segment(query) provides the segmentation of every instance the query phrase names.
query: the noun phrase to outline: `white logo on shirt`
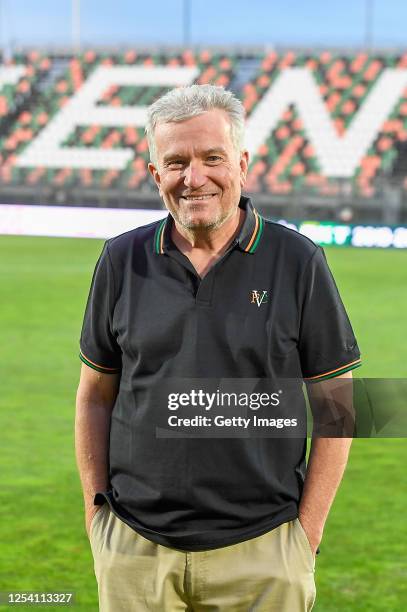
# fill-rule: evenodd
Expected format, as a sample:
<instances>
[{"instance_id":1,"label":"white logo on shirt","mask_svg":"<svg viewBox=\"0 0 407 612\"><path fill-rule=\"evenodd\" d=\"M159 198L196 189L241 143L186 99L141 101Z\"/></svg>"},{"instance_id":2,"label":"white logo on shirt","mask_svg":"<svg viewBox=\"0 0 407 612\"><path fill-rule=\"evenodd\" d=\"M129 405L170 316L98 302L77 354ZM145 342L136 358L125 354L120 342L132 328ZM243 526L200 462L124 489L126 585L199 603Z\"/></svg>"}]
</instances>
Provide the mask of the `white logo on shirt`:
<instances>
[{"instance_id":1,"label":"white logo on shirt","mask_svg":"<svg viewBox=\"0 0 407 612\"><path fill-rule=\"evenodd\" d=\"M257 304L258 307L268 302L268 291L266 290L261 291L257 290L252 290L251 295L251 303L253 304Z\"/></svg>"}]
</instances>

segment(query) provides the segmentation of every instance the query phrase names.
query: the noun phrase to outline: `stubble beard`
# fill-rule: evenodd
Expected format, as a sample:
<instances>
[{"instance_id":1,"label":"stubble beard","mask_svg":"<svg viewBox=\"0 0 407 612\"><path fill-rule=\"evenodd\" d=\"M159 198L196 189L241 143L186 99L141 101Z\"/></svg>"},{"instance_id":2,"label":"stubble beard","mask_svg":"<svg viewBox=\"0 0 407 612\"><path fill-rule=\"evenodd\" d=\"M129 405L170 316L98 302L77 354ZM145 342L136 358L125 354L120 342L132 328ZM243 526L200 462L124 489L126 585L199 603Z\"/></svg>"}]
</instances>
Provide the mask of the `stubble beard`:
<instances>
[{"instance_id":1,"label":"stubble beard","mask_svg":"<svg viewBox=\"0 0 407 612\"><path fill-rule=\"evenodd\" d=\"M180 217L176 219L181 226L186 229L190 231L201 231L219 229L225 221L227 217L221 216L211 221L195 221L191 219Z\"/></svg>"},{"instance_id":2,"label":"stubble beard","mask_svg":"<svg viewBox=\"0 0 407 612\"><path fill-rule=\"evenodd\" d=\"M182 227L189 232L198 233L217 230L231 217L236 214L236 210L233 208L226 211L222 209L217 212L215 218L208 220L201 220L197 221L193 220L192 215L188 211L185 215L184 211L174 208L174 210L169 209L176 222Z\"/></svg>"},{"instance_id":3,"label":"stubble beard","mask_svg":"<svg viewBox=\"0 0 407 612\"><path fill-rule=\"evenodd\" d=\"M229 218L231 211L225 212L221 210L213 219L206 220L204 219L195 221L193 218L193 212L184 214L183 211L169 209L176 222L185 229L191 232L200 232L217 229L222 226L225 221Z\"/></svg>"}]
</instances>

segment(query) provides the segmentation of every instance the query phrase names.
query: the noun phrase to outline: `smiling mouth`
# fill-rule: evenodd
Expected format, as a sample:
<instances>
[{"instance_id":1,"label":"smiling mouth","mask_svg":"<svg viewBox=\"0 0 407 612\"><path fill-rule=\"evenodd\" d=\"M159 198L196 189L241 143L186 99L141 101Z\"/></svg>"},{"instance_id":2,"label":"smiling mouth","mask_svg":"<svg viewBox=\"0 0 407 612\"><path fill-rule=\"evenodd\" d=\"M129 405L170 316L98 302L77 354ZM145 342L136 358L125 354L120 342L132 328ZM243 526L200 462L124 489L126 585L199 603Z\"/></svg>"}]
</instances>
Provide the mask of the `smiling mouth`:
<instances>
[{"instance_id":1,"label":"smiling mouth","mask_svg":"<svg viewBox=\"0 0 407 612\"><path fill-rule=\"evenodd\" d=\"M193 195L185 196L181 196L180 199L185 200L189 202L196 202L210 199L218 194L214 193L208 193L206 194Z\"/></svg>"}]
</instances>

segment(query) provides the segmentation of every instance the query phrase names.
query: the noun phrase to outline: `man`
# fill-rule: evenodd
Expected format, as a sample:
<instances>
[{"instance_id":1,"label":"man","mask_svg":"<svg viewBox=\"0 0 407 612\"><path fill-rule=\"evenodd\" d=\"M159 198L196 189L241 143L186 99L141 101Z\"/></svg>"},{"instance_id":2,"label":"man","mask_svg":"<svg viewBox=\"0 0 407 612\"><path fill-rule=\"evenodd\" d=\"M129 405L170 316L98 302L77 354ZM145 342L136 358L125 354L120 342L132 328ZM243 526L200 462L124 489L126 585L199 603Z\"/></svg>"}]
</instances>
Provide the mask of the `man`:
<instances>
[{"instance_id":1,"label":"man","mask_svg":"<svg viewBox=\"0 0 407 612\"><path fill-rule=\"evenodd\" d=\"M321 249L297 233L261 218L248 199L241 196L248 169L248 154L243 145L244 111L239 101L222 87L194 85L169 92L150 106L147 127L151 159L149 168L169 214L165 220L133 230L106 242L95 270L81 334L82 370L77 399L76 436L77 459L84 492L86 527L90 537L102 611L157 611L194 610L293 612L311 609L315 600L314 563L326 519L346 464L350 440L314 438L304 484L306 439L302 437L199 437L162 435L163 396L179 378L204 381L213 379L258 380L296 379L314 381L314 397L324 397L325 378L348 376L361 361L354 335Z\"/></svg>"}]
</instances>

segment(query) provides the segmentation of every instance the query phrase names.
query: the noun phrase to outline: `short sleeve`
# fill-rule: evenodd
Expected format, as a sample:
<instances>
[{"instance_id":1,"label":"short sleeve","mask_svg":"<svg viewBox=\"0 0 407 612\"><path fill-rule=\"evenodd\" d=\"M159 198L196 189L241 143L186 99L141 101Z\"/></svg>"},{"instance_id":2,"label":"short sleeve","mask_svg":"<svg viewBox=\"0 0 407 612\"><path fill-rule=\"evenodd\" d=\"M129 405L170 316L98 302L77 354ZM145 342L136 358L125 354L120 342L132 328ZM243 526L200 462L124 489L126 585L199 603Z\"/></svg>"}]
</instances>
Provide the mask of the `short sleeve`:
<instances>
[{"instance_id":1,"label":"short sleeve","mask_svg":"<svg viewBox=\"0 0 407 612\"><path fill-rule=\"evenodd\" d=\"M323 250L318 246L311 259L304 274L302 292L303 297L299 341L299 353L303 378L308 382L315 382L340 375L361 365L360 352L349 320L333 277L327 264Z\"/></svg>"},{"instance_id":2,"label":"short sleeve","mask_svg":"<svg viewBox=\"0 0 407 612\"><path fill-rule=\"evenodd\" d=\"M102 373L118 373L121 369L121 352L112 329L113 325L113 312L115 301L115 286L113 272L107 242L104 247L95 268L85 311L80 340L80 358L85 364Z\"/></svg>"}]
</instances>

